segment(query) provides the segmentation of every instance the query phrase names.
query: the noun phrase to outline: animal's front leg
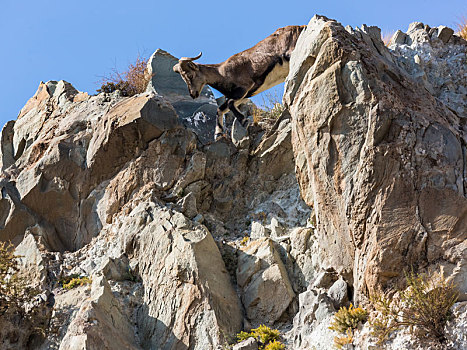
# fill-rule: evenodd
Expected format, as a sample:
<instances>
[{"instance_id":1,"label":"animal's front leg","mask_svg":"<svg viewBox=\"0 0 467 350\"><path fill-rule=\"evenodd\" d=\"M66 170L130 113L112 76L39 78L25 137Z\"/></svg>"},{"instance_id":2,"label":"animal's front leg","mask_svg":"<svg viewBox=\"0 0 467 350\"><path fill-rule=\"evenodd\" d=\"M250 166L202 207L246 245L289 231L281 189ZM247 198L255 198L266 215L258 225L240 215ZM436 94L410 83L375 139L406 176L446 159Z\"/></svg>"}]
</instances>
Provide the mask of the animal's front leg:
<instances>
[{"instance_id":1,"label":"animal's front leg","mask_svg":"<svg viewBox=\"0 0 467 350\"><path fill-rule=\"evenodd\" d=\"M216 141L220 139L223 135L223 116L228 110L228 101L226 101L217 109L216 118L216 123L214 139Z\"/></svg>"}]
</instances>

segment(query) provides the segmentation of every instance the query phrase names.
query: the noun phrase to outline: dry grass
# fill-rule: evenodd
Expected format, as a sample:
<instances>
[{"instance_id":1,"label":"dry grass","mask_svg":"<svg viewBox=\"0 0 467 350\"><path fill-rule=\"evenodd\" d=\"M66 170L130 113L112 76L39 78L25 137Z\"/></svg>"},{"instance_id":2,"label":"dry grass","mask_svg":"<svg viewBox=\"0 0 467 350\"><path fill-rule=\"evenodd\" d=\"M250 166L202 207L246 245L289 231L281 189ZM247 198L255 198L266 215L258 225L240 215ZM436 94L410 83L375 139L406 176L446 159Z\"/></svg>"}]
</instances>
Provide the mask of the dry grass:
<instances>
[{"instance_id":1,"label":"dry grass","mask_svg":"<svg viewBox=\"0 0 467 350\"><path fill-rule=\"evenodd\" d=\"M138 55L135 62L130 64L129 65L126 71L120 72L117 68L113 68L109 75L102 77L101 82L101 88L96 91L110 93L117 90L120 90L123 96L132 96L145 91L152 76L147 69L147 65L148 59Z\"/></svg>"},{"instance_id":2,"label":"dry grass","mask_svg":"<svg viewBox=\"0 0 467 350\"><path fill-rule=\"evenodd\" d=\"M467 40L467 18L464 17L460 19L460 20L457 24L457 32L463 39Z\"/></svg>"},{"instance_id":3,"label":"dry grass","mask_svg":"<svg viewBox=\"0 0 467 350\"><path fill-rule=\"evenodd\" d=\"M389 46L390 41L393 36L395 33L395 31L384 31L386 32L382 32L381 38L383 42L386 47Z\"/></svg>"},{"instance_id":4,"label":"dry grass","mask_svg":"<svg viewBox=\"0 0 467 350\"><path fill-rule=\"evenodd\" d=\"M371 295L371 300L377 312L373 314L370 323L373 329L373 335L377 337L379 343L382 343L391 332L404 327L408 327L412 334L421 338L430 337L442 343L445 341L444 328L446 323L450 317L451 313L451 308L457 300L459 295L453 283L446 281L443 276L436 274L430 277L411 273L406 275L407 289L400 291L397 298L390 298L387 294Z\"/></svg>"},{"instance_id":5,"label":"dry grass","mask_svg":"<svg viewBox=\"0 0 467 350\"><path fill-rule=\"evenodd\" d=\"M253 111L253 118L255 124L262 120L267 119L272 120L276 120L281 115L285 108L285 107L282 103L282 98L277 92L271 93L263 93L262 98L262 102L260 107L256 107Z\"/></svg>"}]
</instances>

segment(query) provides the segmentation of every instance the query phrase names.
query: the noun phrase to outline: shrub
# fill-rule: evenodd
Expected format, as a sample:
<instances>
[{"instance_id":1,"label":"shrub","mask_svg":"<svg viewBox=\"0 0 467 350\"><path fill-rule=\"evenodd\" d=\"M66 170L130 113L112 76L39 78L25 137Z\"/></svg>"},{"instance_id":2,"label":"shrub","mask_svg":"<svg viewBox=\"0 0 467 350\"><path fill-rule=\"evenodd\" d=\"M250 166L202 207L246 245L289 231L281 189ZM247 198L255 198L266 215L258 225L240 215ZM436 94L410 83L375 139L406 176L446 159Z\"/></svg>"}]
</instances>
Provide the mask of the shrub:
<instances>
[{"instance_id":1,"label":"shrub","mask_svg":"<svg viewBox=\"0 0 467 350\"><path fill-rule=\"evenodd\" d=\"M347 308L342 306L335 315L330 325L329 329L336 331L340 333L345 334L344 336L336 336L334 339L334 343L336 347L340 349L344 345L353 343L353 330L357 328L359 322L366 322L368 315L367 311L360 307L354 308L352 304Z\"/></svg>"},{"instance_id":2,"label":"shrub","mask_svg":"<svg viewBox=\"0 0 467 350\"><path fill-rule=\"evenodd\" d=\"M101 81L101 88L96 91L99 92L103 92L110 93L120 89L122 96L132 96L145 91L152 76L147 69L147 64L148 60L138 56L134 64L130 64L125 72L119 72L115 67L108 76L104 76Z\"/></svg>"},{"instance_id":3,"label":"shrub","mask_svg":"<svg viewBox=\"0 0 467 350\"><path fill-rule=\"evenodd\" d=\"M267 346L263 349L266 350L285 350L285 345L282 343L276 340L275 340L266 345Z\"/></svg>"},{"instance_id":4,"label":"shrub","mask_svg":"<svg viewBox=\"0 0 467 350\"><path fill-rule=\"evenodd\" d=\"M59 282L62 286L65 289L70 290L76 287L86 285L84 284L89 284L93 281L91 279L85 276L80 277L79 275L72 275L67 277L66 277Z\"/></svg>"},{"instance_id":5,"label":"shrub","mask_svg":"<svg viewBox=\"0 0 467 350\"><path fill-rule=\"evenodd\" d=\"M236 335L237 341L240 342L252 337L254 337L255 336L251 333L249 333L242 331Z\"/></svg>"},{"instance_id":6,"label":"shrub","mask_svg":"<svg viewBox=\"0 0 467 350\"><path fill-rule=\"evenodd\" d=\"M458 34L464 39L467 40L467 18L462 18L457 25Z\"/></svg>"},{"instance_id":7,"label":"shrub","mask_svg":"<svg viewBox=\"0 0 467 350\"><path fill-rule=\"evenodd\" d=\"M240 240L240 244L243 246L246 246L249 241L249 238L246 234L241 241Z\"/></svg>"},{"instance_id":8,"label":"shrub","mask_svg":"<svg viewBox=\"0 0 467 350\"><path fill-rule=\"evenodd\" d=\"M14 254L13 247L10 243L0 242L0 315L2 315L8 310L21 311L22 313L24 304L31 301L38 291L27 285L27 280L19 274L19 269L17 259L19 257Z\"/></svg>"},{"instance_id":9,"label":"shrub","mask_svg":"<svg viewBox=\"0 0 467 350\"><path fill-rule=\"evenodd\" d=\"M265 345L273 341L278 339L280 335L279 331L275 329L272 329L264 325L260 325L259 327L252 330L252 334L257 338L258 338L261 343Z\"/></svg>"},{"instance_id":10,"label":"shrub","mask_svg":"<svg viewBox=\"0 0 467 350\"><path fill-rule=\"evenodd\" d=\"M330 326L329 329L345 334L349 329L352 330L356 328L360 322L365 322L368 315L367 311L360 307L354 308L352 304L348 308L344 307L341 307L336 314L335 314Z\"/></svg>"},{"instance_id":11,"label":"shrub","mask_svg":"<svg viewBox=\"0 0 467 350\"><path fill-rule=\"evenodd\" d=\"M276 329L272 329L264 325L260 325L260 326L252 330L250 333L242 331L236 335L238 342L245 340L252 337L256 339L260 344L259 349L266 350L278 350L285 349L285 346L280 342L278 340L280 336L280 332ZM270 345L272 347L267 347Z\"/></svg>"},{"instance_id":12,"label":"shrub","mask_svg":"<svg viewBox=\"0 0 467 350\"><path fill-rule=\"evenodd\" d=\"M396 33L393 31L390 31L382 33L381 38L385 46L389 46L390 41L393 36Z\"/></svg>"},{"instance_id":13,"label":"shrub","mask_svg":"<svg viewBox=\"0 0 467 350\"><path fill-rule=\"evenodd\" d=\"M262 107L256 107L253 111L253 119L255 123L259 122L262 119L270 119L275 120L279 118L279 117L285 109L285 107L282 103L282 99L277 93L265 93L262 97L263 101L262 103Z\"/></svg>"},{"instance_id":14,"label":"shrub","mask_svg":"<svg viewBox=\"0 0 467 350\"><path fill-rule=\"evenodd\" d=\"M444 277L440 275L436 275L429 278L424 275L416 274L412 273L406 275L407 288L399 293L398 298L390 299L387 294L379 294L373 295L370 299L378 313L371 318L370 323L373 329L373 335L377 337L379 343L382 343L389 333L403 327L408 327L412 334L425 337L429 336L441 342L445 341L444 330L445 325L451 314L451 308L456 301L459 295L453 283L446 281ZM414 332L414 328L418 328L421 332Z\"/></svg>"},{"instance_id":15,"label":"shrub","mask_svg":"<svg viewBox=\"0 0 467 350\"><path fill-rule=\"evenodd\" d=\"M352 344L353 340L353 331L349 328L344 336L338 336L334 337L334 345L339 349L340 349L345 345Z\"/></svg>"}]
</instances>

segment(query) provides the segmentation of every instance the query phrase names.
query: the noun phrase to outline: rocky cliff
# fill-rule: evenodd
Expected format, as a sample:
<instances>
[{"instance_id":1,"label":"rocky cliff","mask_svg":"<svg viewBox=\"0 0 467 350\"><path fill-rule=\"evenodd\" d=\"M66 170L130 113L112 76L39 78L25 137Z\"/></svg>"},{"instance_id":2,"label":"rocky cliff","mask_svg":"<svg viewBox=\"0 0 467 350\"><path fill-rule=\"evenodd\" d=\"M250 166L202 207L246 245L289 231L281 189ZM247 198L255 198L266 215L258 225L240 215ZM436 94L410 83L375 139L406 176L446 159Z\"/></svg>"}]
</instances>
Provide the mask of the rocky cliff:
<instances>
[{"instance_id":1,"label":"rocky cliff","mask_svg":"<svg viewBox=\"0 0 467 350\"><path fill-rule=\"evenodd\" d=\"M123 98L117 93L88 96L64 81L42 83L15 120L5 124L0 138L1 158L0 241L12 241L31 282L43 292L35 301L41 311L42 332L31 321L3 316L0 331L4 349L217 349L232 341L237 332L264 323L283 329L289 349L332 348L333 332L326 328L334 311L349 302L366 303L369 293L403 285L404 270L440 270L458 285L462 302L467 299L466 239L467 235L467 69L467 43L446 27L430 28L418 22L411 25L407 33L397 32L386 48L376 27L346 28L334 21L315 15L302 35L292 56L284 97L287 110L272 124L249 125L247 131L234 121L231 140L211 142L217 103L208 87L199 100L191 100L181 79L170 70L177 60L165 51L157 50L148 62L153 77L145 94ZM71 276L88 276L93 282L67 291L60 285ZM458 303L451 334L465 326L466 304ZM450 337L451 343L460 347L467 339Z\"/></svg>"}]
</instances>

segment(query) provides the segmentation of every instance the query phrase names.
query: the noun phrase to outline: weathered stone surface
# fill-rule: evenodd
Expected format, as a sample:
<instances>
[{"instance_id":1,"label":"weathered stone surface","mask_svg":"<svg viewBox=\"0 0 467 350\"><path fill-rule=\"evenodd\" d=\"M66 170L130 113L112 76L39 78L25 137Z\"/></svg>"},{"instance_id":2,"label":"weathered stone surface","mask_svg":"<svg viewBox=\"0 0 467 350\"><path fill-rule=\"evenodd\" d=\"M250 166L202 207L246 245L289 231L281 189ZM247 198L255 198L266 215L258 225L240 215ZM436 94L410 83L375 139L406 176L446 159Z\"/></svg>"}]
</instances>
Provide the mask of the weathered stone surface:
<instances>
[{"instance_id":1,"label":"weathered stone surface","mask_svg":"<svg viewBox=\"0 0 467 350\"><path fill-rule=\"evenodd\" d=\"M60 344L60 350L76 350L107 349L141 349L135 342L135 337L132 326L129 320L120 308L112 293L110 286L105 278L101 277L96 277L92 283L90 298L83 302L79 310L71 323L67 326L67 332Z\"/></svg>"},{"instance_id":2,"label":"weathered stone surface","mask_svg":"<svg viewBox=\"0 0 467 350\"><path fill-rule=\"evenodd\" d=\"M236 136L212 142L216 104L209 92L197 100L190 99L184 82L171 69L177 59L159 50L149 63L153 76L148 92L128 99L117 93L88 96L64 81L43 83L21 112L18 120L4 127L0 141L1 159L0 240L11 240L20 254L23 270L29 269L31 280L43 289L40 323L49 327L45 338L34 333L31 323L19 323L22 332L13 332L12 323L0 328L1 336L25 349L27 342L40 349L76 348L217 349L239 331L264 322L289 329L295 313L294 326L284 340L295 349L328 349L336 334L328 329L333 312L350 298L358 305L365 293L402 284L404 269L440 269L465 292L466 208L465 63L465 42L445 28L431 28L418 22L394 38L389 50L382 44L379 27L344 28L336 22L316 16L304 32L292 57L285 97L288 107L276 121L248 126L248 137ZM58 281L74 274L93 277L93 285L63 291ZM462 329L462 322L453 326L452 334ZM242 107L247 114L251 104Z\"/></svg>"},{"instance_id":3,"label":"weathered stone surface","mask_svg":"<svg viewBox=\"0 0 467 350\"><path fill-rule=\"evenodd\" d=\"M335 311L331 300L326 294L320 293L315 290L309 290L299 295L299 309L293 320L293 349L302 350L313 348L318 349L328 349L333 342L335 333L328 328L333 315Z\"/></svg>"},{"instance_id":4,"label":"weathered stone surface","mask_svg":"<svg viewBox=\"0 0 467 350\"><path fill-rule=\"evenodd\" d=\"M178 124L177 116L172 106L162 99L153 94L136 95L119 103L112 108L96 126L99 131L95 133L90 141L86 156L86 162L93 176L99 181L109 178L129 160L141 149L145 148L148 142L160 136L163 132L176 128Z\"/></svg>"},{"instance_id":5,"label":"weathered stone surface","mask_svg":"<svg viewBox=\"0 0 467 350\"><path fill-rule=\"evenodd\" d=\"M249 338L233 346L233 350L258 350L258 345L257 341L253 338Z\"/></svg>"},{"instance_id":6,"label":"weathered stone surface","mask_svg":"<svg viewBox=\"0 0 467 350\"><path fill-rule=\"evenodd\" d=\"M335 282L334 283L329 289L327 293L333 304L335 309L337 310L341 307L346 305L345 304L349 302L348 295L348 286L346 282L341 278Z\"/></svg>"},{"instance_id":7,"label":"weathered stone surface","mask_svg":"<svg viewBox=\"0 0 467 350\"><path fill-rule=\"evenodd\" d=\"M296 169L303 198L316 212L321 264L323 268L332 267L354 287L356 299L360 300L362 294L403 282L403 271L411 266L422 268L443 268L460 285L464 298L467 291L464 286L466 272L464 243L467 236L467 204L464 171L466 141L465 122L396 65L396 60L371 31L364 28L349 34L339 23L316 15L301 36L292 55L290 73L286 83L285 99L292 116L292 143L296 160ZM409 34L420 30L421 26L417 25L409 30Z\"/></svg>"},{"instance_id":8,"label":"weathered stone surface","mask_svg":"<svg viewBox=\"0 0 467 350\"><path fill-rule=\"evenodd\" d=\"M250 243L247 247L243 249L238 258L237 279L237 283L242 289L242 301L245 308L248 319L252 321L261 323L266 322L271 324L278 320L287 309L292 301L295 295L291 285L285 268L271 240L267 239L260 239Z\"/></svg>"}]
</instances>

